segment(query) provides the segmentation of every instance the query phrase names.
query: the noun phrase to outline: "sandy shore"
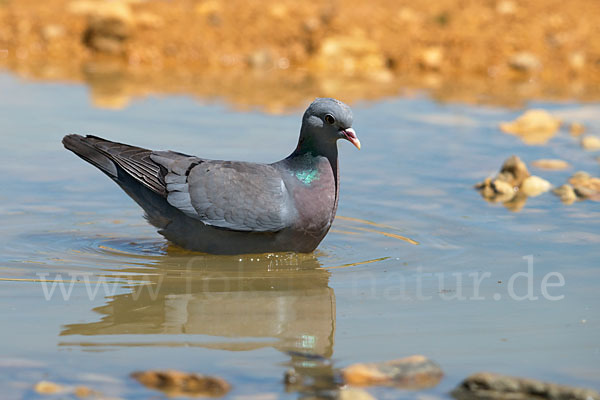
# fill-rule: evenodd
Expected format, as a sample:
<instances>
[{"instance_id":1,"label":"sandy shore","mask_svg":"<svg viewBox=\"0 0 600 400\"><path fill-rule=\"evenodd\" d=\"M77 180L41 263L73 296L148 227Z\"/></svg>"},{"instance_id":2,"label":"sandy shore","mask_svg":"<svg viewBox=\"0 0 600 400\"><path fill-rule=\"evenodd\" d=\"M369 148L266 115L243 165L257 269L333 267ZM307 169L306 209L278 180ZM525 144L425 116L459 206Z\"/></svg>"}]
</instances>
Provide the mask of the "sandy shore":
<instances>
[{"instance_id":1,"label":"sandy shore","mask_svg":"<svg viewBox=\"0 0 600 400\"><path fill-rule=\"evenodd\" d=\"M374 0L367 2L352 0L296 2L267 0L259 2L205 0L151 1L53 0L2 0L0 8L0 67L30 78L84 81L91 85L94 101L100 106L121 107L132 97L155 93L189 93L204 98L221 98L243 107L259 106L275 112L295 107L314 95L332 95L349 101L394 95L403 90L428 89L436 97L443 100L513 104L532 98L574 98L580 100L594 100L600 98L600 2L585 0L541 0L521 1L439 0L424 2Z\"/></svg>"}]
</instances>

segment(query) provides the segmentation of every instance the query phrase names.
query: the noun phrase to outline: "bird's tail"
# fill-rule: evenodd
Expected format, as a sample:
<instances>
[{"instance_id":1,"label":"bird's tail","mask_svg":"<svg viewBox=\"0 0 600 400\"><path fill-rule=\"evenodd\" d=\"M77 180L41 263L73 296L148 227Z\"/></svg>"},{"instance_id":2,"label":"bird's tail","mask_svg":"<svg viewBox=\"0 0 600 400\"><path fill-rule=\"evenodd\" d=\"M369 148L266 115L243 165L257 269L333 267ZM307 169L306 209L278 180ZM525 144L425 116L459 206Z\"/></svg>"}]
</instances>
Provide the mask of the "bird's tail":
<instances>
[{"instance_id":1,"label":"bird's tail","mask_svg":"<svg viewBox=\"0 0 600 400\"><path fill-rule=\"evenodd\" d=\"M117 168L115 164L105 152L100 151L94 144L90 136L86 137L75 134L65 135L62 141L65 148L71 151L81 158L95 166L112 178L117 179L118 175Z\"/></svg>"},{"instance_id":2,"label":"bird's tail","mask_svg":"<svg viewBox=\"0 0 600 400\"><path fill-rule=\"evenodd\" d=\"M166 200L166 185L160 171L160 166L151 160L152 151L147 149L114 142L90 135L85 137L75 134L64 136L62 142L64 147L98 168L112 179L135 201L145 210L148 221L157 227L162 229L171 221L174 211Z\"/></svg>"},{"instance_id":3,"label":"bird's tail","mask_svg":"<svg viewBox=\"0 0 600 400\"><path fill-rule=\"evenodd\" d=\"M159 165L150 158L152 151L147 149L111 141L90 135L84 136L72 134L64 137L62 142L66 148L93 165L118 182L132 178L140 184L162 196L166 196L166 186Z\"/></svg>"}]
</instances>

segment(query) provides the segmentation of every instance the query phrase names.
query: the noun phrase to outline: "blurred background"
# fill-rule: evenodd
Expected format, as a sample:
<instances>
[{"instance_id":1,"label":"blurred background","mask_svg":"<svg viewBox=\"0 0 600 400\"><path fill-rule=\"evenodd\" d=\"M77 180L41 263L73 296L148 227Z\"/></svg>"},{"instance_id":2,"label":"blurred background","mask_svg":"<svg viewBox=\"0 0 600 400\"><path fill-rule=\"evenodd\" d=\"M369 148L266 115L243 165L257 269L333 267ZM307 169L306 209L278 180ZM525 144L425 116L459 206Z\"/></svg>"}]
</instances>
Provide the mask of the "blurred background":
<instances>
[{"instance_id":1,"label":"blurred background","mask_svg":"<svg viewBox=\"0 0 600 400\"><path fill-rule=\"evenodd\" d=\"M236 0L106 0L1 0L0 5L0 50L0 66L27 78L84 82L90 86L94 104L103 107L118 108L127 105L131 99L152 93L161 94L187 93L203 98L220 98L240 108L260 107L273 113L302 106L316 95L337 97L345 100L376 99L416 89L428 89L435 98L471 102L490 102L514 105L532 97L594 99L600 95L600 3L593 0L443 0L427 1L353 0L315 1L277 0L252 1Z\"/></svg>"}]
</instances>

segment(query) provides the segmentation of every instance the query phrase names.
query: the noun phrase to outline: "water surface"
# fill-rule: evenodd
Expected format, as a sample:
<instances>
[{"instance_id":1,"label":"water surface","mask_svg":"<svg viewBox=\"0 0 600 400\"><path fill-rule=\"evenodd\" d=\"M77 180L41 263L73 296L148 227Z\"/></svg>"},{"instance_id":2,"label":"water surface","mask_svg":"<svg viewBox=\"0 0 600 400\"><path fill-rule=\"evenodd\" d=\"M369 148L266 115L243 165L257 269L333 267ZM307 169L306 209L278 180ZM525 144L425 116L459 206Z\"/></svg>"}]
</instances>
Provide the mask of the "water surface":
<instances>
[{"instance_id":1,"label":"water surface","mask_svg":"<svg viewBox=\"0 0 600 400\"><path fill-rule=\"evenodd\" d=\"M416 354L424 354L440 364L446 373L439 386L419 393L377 388L369 390L379 398L412 398L427 394L442 398L468 374L483 370L519 375L600 389L599 255L600 213L597 202L585 201L566 206L550 193L529 199L520 212L511 212L500 204L487 204L471 186L497 171L504 159L515 153L528 162L538 158L560 158L571 162L573 169L556 172L531 170L559 186L577 169L599 175L595 154L582 151L577 140L562 131L545 146L530 146L497 130L498 122L514 118L521 110L433 102L424 95L353 104L356 128L364 149L359 152L346 142L339 145L342 179L338 215L333 228L314 254L214 256L188 252L167 243L143 218L141 209L104 175L61 147L60 140L65 133L88 133L153 149L172 149L209 158L273 162L289 154L297 140L301 111L272 116L258 111L239 112L222 103L203 103L186 96L152 97L137 101L120 112L93 108L83 85L29 83L0 74L0 186L0 325L0 383L7 398L37 398L31 386L42 378L68 385L86 385L111 397L142 398L157 396L128 377L132 371L154 368L171 368L221 376L234 385L228 399L260 394L265 398L300 398L314 394L332 396L330 378L336 369L354 362L379 361ZM583 121L590 131L600 132L600 104L536 103L567 120ZM527 278L515 278L512 297L508 285L513 274L528 271L528 261L533 259L531 287L537 300L519 300L529 289ZM286 390L282 376L291 366L307 379L304 385ZM565 285L548 288L548 294L561 300L549 300L541 290L542 279L549 273L561 274ZM408 236L419 246L400 239Z\"/></svg>"}]
</instances>

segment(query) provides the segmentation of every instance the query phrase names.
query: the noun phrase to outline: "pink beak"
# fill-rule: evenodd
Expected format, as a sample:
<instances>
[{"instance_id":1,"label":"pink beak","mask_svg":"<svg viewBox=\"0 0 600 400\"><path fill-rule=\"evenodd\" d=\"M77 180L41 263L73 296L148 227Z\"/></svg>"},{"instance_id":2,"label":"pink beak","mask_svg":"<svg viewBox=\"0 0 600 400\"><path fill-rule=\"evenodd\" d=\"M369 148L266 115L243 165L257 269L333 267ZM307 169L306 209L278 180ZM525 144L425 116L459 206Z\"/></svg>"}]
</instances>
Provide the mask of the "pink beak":
<instances>
[{"instance_id":1,"label":"pink beak","mask_svg":"<svg viewBox=\"0 0 600 400\"><path fill-rule=\"evenodd\" d=\"M356 133L353 128L349 128L342 130L347 140L351 142L356 148L360 150L361 149L361 145L359 140L356 135Z\"/></svg>"}]
</instances>

